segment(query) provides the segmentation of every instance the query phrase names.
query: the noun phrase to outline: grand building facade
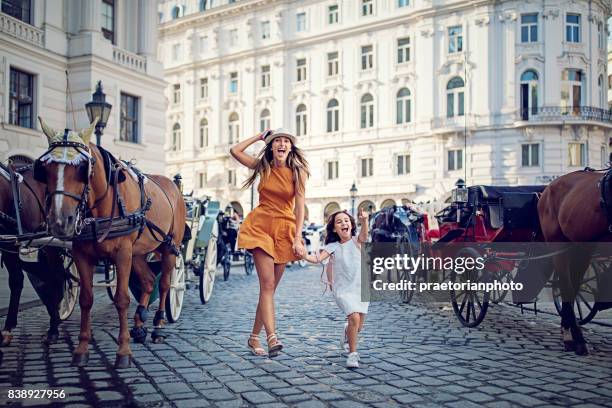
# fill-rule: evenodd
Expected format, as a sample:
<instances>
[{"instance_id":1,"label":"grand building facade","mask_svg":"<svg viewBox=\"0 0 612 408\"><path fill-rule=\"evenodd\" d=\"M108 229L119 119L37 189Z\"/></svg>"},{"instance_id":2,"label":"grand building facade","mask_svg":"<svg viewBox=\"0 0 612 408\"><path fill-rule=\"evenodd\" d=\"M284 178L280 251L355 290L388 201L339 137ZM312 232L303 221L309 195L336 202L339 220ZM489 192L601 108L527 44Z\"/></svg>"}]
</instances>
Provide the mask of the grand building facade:
<instances>
[{"instance_id":1,"label":"grand building facade","mask_svg":"<svg viewBox=\"0 0 612 408\"><path fill-rule=\"evenodd\" d=\"M28 161L35 158L46 150L47 145L36 116L42 116L48 124L57 130L68 128L82 128L90 124L84 104L91 101L97 82L101 80L106 99L113 106L102 139L102 145L123 159L134 160L144 171L164 174L165 170L164 154L166 101L162 67L156 56L158 15L156 2L145 0L132 1L112 0L81 1L77 0L2 0L0 15L0 159L17 158Z\"/></svg>"},{"instance_id":2,"label":"grand building facade","mask_svg":"<svg viewBox=\"0 0 612 408\"><path fill-rule=\"evenodd\" d=\"M269 127L284 127L295 133L311 164L312 175L307 186L306 202L310 221L321 222L329 211L353 206L349 190L356 183L355 206L379 207L404 202L443 203L458 178L465 178L468 184L484 183L501 185L544 184L565 173L588 166L598 168L607 162L612 125L607 103L607 20L611 11L609 1L589 0L564 1L422 0L320 0L286 1L256 0L228 1L163 0L159 7L159 57L164 66L169 107L166 113L166 158L169 173L181 172L188 190L216 197L246 212L257 200L256 194L240 188L249 173L228 154L231 145Z\"/></svg>"}]
</instances>

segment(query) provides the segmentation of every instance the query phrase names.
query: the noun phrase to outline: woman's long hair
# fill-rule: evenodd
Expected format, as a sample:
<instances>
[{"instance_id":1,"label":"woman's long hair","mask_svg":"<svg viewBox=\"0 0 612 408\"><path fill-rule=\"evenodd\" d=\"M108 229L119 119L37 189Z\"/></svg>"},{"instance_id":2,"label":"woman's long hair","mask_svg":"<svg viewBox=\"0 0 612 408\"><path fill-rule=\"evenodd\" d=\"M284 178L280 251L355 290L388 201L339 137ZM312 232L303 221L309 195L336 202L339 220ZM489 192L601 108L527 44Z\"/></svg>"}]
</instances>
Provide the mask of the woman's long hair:
<instances>
[{"instance_id":1,"label":"woman's long hair","mask_svg":"<svg viewBox=\"0 0 612 408\"><path fill-rule=\"evenodd\" d=\"M351 223L351 236L356 236L356 223L354 217L350 214L349 214L347 210L340 210L342 211L337 211L332 214L328 219L326 227L325 241L323 242L326 244L334 242L339 242L340 238L334 230L336 216L342 213L346 214L349 218Z\"/></svg>"},{"instance_id":2,"label":"woman's long hair","mask_svg":"<svg viewBox=\"0 0 612 408\"><path fill-rule=\"evenodd\" d=\"M294 188L296 192L300 191L304 192L306 179L310 176L308 161L305 158L303 151L291 142L291 149L287 157L287 167L291 169L293 173ZM267 178L270 174L272 167L273 160L272 141L265 146L258 155L258 161L250 177L243 183L243 188L247 188L254 184L258 176L262 179Z\"/></svg>"}]
</instances>

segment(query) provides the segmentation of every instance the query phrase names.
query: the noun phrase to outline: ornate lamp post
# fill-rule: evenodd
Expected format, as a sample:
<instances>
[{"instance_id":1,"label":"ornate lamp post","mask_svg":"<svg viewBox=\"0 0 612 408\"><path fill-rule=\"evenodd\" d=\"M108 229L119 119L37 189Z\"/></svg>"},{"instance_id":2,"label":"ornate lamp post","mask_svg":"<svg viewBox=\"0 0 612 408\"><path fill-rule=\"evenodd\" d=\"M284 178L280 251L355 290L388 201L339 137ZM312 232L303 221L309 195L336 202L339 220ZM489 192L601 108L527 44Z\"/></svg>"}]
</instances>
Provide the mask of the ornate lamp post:
<instances>
[{"instance_id":1,"label":"ornate lamp post","mask_svg":"<svg viewBox=\"0 0 612 408\"><path fill-rule=\"evenodd\" d=\"M354 218L355 214L355 201L356 195L358 191L357 187L356 187L355 183L353 183L350 189L351 205L351 214Z\"/></svg>"},{"instance_id":2,"label":"ornate lamp post","mask_svg":"<svg viewBox=\"0 0 612 408\"><path fill-rule=\"evenodd\" d=\"M105 100L106 96L102 89L101 81L97 81L96 90L92 95L92 100L85 105L90 123L98 116L99 120L95 128L96 140L96 144L100 146L102 133L107 123L112 107L112 105Z\"/></svg>"}]
</instances>

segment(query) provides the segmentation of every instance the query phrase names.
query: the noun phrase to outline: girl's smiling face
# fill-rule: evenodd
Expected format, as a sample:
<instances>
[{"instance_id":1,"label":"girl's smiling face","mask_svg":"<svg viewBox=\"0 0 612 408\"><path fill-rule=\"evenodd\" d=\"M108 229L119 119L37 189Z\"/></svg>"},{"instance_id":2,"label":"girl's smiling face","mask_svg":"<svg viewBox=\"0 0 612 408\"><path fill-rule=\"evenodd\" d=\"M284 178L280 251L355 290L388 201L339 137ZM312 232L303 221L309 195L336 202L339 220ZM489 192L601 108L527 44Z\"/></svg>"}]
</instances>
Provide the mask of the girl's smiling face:
<instances>
[{"instance_id":1,"label":"girl's smiling face","mask_svg":"<svg viewBox=\"0 0 612 408\"><path fill-rule=\"evenodd\" d=\"M281 136L276 138L272 142L272 148L273 158L277 165L285 163L288 155L291 150L292 146L291 140L286 137Z\"/></svg>"},{"instance_id":2,"label":"girl's smiling face","mask_svg":"<svg viewBox=\"0 0 612 408\"><path fill-rule=\"evenodd\" d=\"M334 221L334 231L339 237L342 243L343 242L350 240L352 235L352 223L349 216L346 213L342 212L337 214Z\"/></svg>"}]
</instances>

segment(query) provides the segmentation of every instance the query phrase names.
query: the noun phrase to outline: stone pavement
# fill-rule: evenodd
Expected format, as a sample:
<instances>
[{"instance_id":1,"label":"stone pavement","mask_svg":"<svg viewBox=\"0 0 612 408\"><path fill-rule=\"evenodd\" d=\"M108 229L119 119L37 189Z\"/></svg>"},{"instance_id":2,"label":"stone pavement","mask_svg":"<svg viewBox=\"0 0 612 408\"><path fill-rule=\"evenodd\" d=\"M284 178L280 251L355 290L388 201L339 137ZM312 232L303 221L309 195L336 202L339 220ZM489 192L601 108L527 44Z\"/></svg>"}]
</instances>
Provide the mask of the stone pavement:
<instances>
[{"instance_id":1,"label":"stone pavement","mask_svg":"<svg viewBox=\"0 0 612 408\"><path fill-rule=\"evenodd\" d=\"M97 291L93 314L95 340L90 348L91 356L89 368L79 369L70 367L71 352L77 342L79 310L61 326L61 342L46 349L39 342L46 328L46 317L42 307L34 307L23 313L14 343L2 351L0 367L0 405L35 406L44 400L7 400L7 388L63 389L67 398L55 401L75 406L218 407L256 406L337 407L441 406L452 407L612 406L612 328L590 324L584 330L594 353L583 358L562 351L557 316L543 314L521 314L519 309L504 305L493 307L479 329L467 329L459 326L449 305L376 303L371 305L360 346L363 366L356 370L346 369L338 345L343 319L332 299L321 295L323 287L319 282L319 269L293 267L286 272L277 295L278 332L285 345L285 352L274 360L252 356L245 347L255 308L258 288L256 276L245 277L241 268L234 268L228 282L217 280L210 304L200 305L197 290L188 290L179 322L169 326L172 334L165 344L132 345L135 362L133 368L119 371L112 369L116 350L117 320L115 310L104 291ZM136 307L132 301L130 317Z\"/></svg>"}]
</instances>

